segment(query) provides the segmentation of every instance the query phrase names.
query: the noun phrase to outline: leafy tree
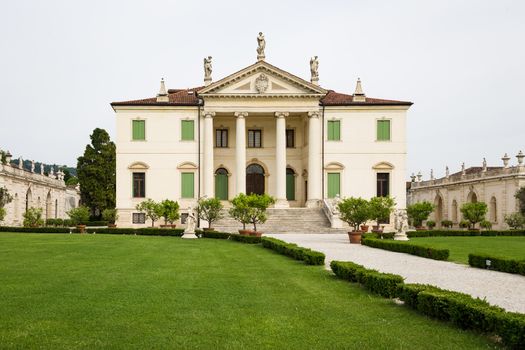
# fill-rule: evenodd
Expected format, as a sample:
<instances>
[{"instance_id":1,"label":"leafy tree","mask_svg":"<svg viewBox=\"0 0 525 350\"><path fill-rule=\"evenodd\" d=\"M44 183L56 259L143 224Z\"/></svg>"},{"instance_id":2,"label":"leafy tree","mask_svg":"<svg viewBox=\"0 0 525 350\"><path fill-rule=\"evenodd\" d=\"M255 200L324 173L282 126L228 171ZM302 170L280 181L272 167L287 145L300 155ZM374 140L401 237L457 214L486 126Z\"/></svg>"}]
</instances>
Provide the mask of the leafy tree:
<instances>
[{"instance_id":1,"label":"leafy tree","mask_svg":"<svg viewBox=\"0 0 525 350\"><path fill-rule=\"evenodd\" d=\"M504 219L508 226L514 229L518 229L522 228L525 224L525 216L518 212L507 215L506 214Z\"/></svg>"},{"instance_id":2,"label":"leafy tree","mask_svg":"<svg viewBox=\"0 0 525 350\"><path fill-rule=\"evenodd\" d=\"M74 176L72 176L66 181L65 182L67 186L76 186L79 182L78 178Z\"/></svg>"},{"instance_id":3,"label":"leafy tree","mask_svg":"<svg viewBox=\"0 0 525 350\"><path fill-rule=\"evenodd\" d=\"M423 222L423 221L427 220L430 215L434 209L434 205L426 201L421 202L417 203L407 206L407 214L410 219L415 227L421 227Z\"/></svg>"},{"instance_id":4,"label":"leafy tree","mask_svg":"<svg viewBox=\"0 0 525 350\"><path fill-rule=\"evenodd\" d=\"M137 204L136 209L141 212L145 213L146 217L148 217L152 222L152 227L154 227L154 223L161 217L163 213L163 209L161 205L162 204L157 203L151 199L147 199L147 200L140 202L142 203Z\"/></svg>"},{"instance_id":5,"label":"leafy tree","mask_svg":"<svg viewBox=\"0 0 525 350\"><path fill-rule=\"evenodd\" d=\"M115 144L111 141L108 133L104 129L96 128L90 137L92 142L86 146L83 156L78 158L77 167L77 174L80 185L82 202L89 207L92 215L99 217L105 208L115 208L115 192L116 152Z\"/></svg>"},{"instance_id":6,"label":"leafy tree","mask_svg":"<svg viewBox=\"0 0 525 350\"><path fill-rule=\"evenodd\" d=\"M359 226L365 223L370 217L370 203L366 199L360 198L351 197L344 199L338 203L338 208L340 215L340 219L345 222L349 224L349 226L353 228L353 231L359 231Z\"/></svg>"},{"instance_id":7,"label":"leafy tree","mask_svg":"<svg viewBox=\"0 0 525 350\"><path fill-rule=\"evenodd\" d=\"M0 206L0 221L1 223L4 219L6 215L6 212L5 208L1 208Z\"/></svg>"},{"instance_id":8,"label":"leafy tree","mask_svg":"<svg viewBox=\"0 0 525 350\"><path fill-rule=\"evenodd\" d=\"M492 224L491 222L487 220L484 220L480 222L480 227L485 229L488 230L492 229Z\"/></svg>"},{"instance_id":9,"label":"leafy tree","mask_svg":"<svg viewBox=\"0 0 525 350\"><path fill-rule=\"evenodd\" d=\"M522 187L516 192L515 197L518 201L519 203L519 208L520 212L524 217L525 215L525 186L523 187Z\"/></svg>"},{"instance_id":10,"label":"leafy tree","mask_svg":"<svg viewBox=\"0 0 525 350\"><path fill-rule=\"evenodd\" d=\"M218 198L202 198L198 200L197 213L200 219L208 222L210 228L212 228L212 223L220 219L224 216L222 212L223 206L221 202Z\"/></svg>"},{"instance_id":11,"label":"leafy tree","mask_svg":"<svg viewBox=\"0 0 525 350\"><path fill-rule=\"evenodd\" d=\"M44 224L44 220L42 218L42 208L38 208L30 207L23 215L23 226L26 227L36 227L40 226Z\"/></svg>"},{"instance_id":12,"label":"leafy tree","mask_svg":"<svg viewBox=\"0 0 525 350\"><path fill-rule=\"evenodd\" d=\"M428 228L432 230L436 225L436 222L432 220L427 220L426 224Z\"/></svg>"},{"instance_id":13,"label":"leafy tree","mask_svg":"<svg viewBox=\"0 0 525 350\"><path fill-rule=\"evenodd\" d=\"M162 212L161 217L165 218L164 219L164 224L167 226L168 222L173 225L173 221L174 222L180 218L179 210L179 206L178 202L171 200L165 199L159 204L162 208Z\"/></svg>"},{"instance_id":14,"label":"leafy tree","mask_svg":"<svg viewBox=\"0 0 525 350\"><path fill-rule=\"evenodd\" d=\"M383 222L389 219L390 215L394 209L396 203L393 198L388 196L384 197L375 197L371 198L369 202L370 216L369 218L375 220L378 226L382 222Z\"/></svg>"},{"instance_id":15,"label":"leafy tree","mask_svg":"<svg viewBox=\"0 0 525 350\"><path fill-rule=\"evenodd\" d=\"M6 187L2 187L4 188L0 188L0 208L4 208L5 206L11 202L12 202L13 198Z\"/></svg>"},{"instance_id":16,"label":"leafy tree","mask_svg":"<svg viewBox=\"0 0 525 350\"><path fill-rule=\"evenodd\" d=\"M104 220L111 224L114 224L117 219L118 221L118 216L117 209L112 209L108 208L103 210L102 215L103 220Z\"/></svg>"},{"instance_id":17,"label":"leafy tree","mask_svg":"<svg viewBox=\"0 0 525 350\"><path fill-rule=\"evenodd\" d=\"M85 224L89 221L90 215L90 211L88 207L84 206L79 206L68 211L67 214L70 218L74 225L80 225Z\"/></svg>"},{"instance_id":18,"label":"leafy tree","mask_svg":"<svg viewBox=\"0 0 525 350\"><path fill-rule=\"evenodd\" d=\"M249 209L247 202L247 196L243 192L234 197L231 201L232 206L229 210L229 215L236 220L243 224L243 230L246 230L246 224L250 223Z\"/></svg>"},{"instance_id":19,"label":"leafy tree","mask_svg":"<svg viewBox=\"0 0 525 350\"><path fill-rule=\"evenodd\" d=\"M483 221L488 210L486 203L482 202L477 202L473 203L465 203L461 206L460 210L462 214L464 219L470 223L469 228L474 228L477 223Z\"/></svg>"},{"instance_id":20,"label":"leafy tree","mask_svg":"<svg viewBox=\"0 0 525 350\"><path fill-rule=\"evenodd\" d=\"M267 194L257 195L259 194L251 194L246 196L246 204L248 208L247 216L249 220L247 221L253 225L255 233L257 230L257 224L266 222L267 218L266 209L271 205L275 203L275 199Z\"/></svg>"}]
</instances>

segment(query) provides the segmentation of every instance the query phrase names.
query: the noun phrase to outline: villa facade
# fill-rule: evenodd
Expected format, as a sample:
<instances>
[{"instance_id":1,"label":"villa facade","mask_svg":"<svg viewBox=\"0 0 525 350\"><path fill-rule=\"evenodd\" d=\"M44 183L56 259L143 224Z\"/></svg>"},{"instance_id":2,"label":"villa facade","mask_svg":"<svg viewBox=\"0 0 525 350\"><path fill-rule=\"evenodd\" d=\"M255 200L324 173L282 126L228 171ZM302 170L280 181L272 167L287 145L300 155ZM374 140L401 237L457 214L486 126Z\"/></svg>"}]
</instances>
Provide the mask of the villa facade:
<instances>
[{"instance_id":1,"label":"villa facade","mask_svg":"<svg viewBox=\"0 0 525 350\"><path fill-rule=\"evenodd\" d=\"M267 193L276 198L275 208L303 207L320 208L328 198L356 196L368 198L378 195L390 195L395 197L398 208L405 208L406 114L412 102L387 100L366 97L358 80L354 94L345 94L325 89L318 85L317 57L310 62L312 77L307 81L266 62L260 43L257 62L220 80L211 82L211 56L204 61L205 74L204 87L165 90L164 80L156 97L111 104L116 114L117 178L116 199L120 226L145 225L145 218L133 208L147 197L158 201L168 198L179 202L182 212L203 196L220 198L225 204L239 193Z\"/></svg>"}]
</instances>

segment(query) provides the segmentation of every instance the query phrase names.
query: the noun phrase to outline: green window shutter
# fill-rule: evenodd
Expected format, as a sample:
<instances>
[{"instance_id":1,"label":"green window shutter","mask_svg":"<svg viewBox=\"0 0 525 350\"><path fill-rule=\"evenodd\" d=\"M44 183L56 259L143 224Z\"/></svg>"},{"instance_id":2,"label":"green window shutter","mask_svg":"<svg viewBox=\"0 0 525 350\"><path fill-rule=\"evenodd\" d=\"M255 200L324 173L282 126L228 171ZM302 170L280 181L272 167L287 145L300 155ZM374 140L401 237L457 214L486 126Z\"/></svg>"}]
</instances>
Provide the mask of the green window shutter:
<instances>
[{"instance_id":1,"label":"green window shutter","mask_svg":"<svg viewBox=\"0 0 525 350\"><path fill-rule=\"evenodd\" d=\"M390 121L388 120L381 120L377 121L377 140L382 141L389 141L390 139Z\"/></svg>"},{"instance_id":2,"label":"green window shutter","mask_svg":"<svg viewBox=\"0 0 525 350\"><path fill-rule=\"evenodd\" d=\"M184 140L194 140L194 121L192 120L182 120L181 123L181 139Z\"/></svg>"},{"instance_id":3,"label":"green window shutter","mask_svg":"<svg viewBox=\"0 0 525 350\"><path fill-rule=\"evenodd\" d=\"M216 174L215 179L215 197L221 200L228 200L228 175L224 174Z\"/></svg>"},{"instance_id":4,"label":"green window shutter","mask_svg":"<svg viewBox=\"0 0 525 350\"><path fill-rule=\"evenodd\" d=\"M328 121L327 126L327 139L329 140L333 140L333 130L334 124L333 126L333 121Z\"/></svg>"},{"instance_id":5,"label":"green window shutter","mask_svg":"<svg viewBox=\"0 0 525 350\"><path fill-rule=\"evenodd\" d=\"M286 196L287 200L295 200L295 175L293 174L287 174L286 177Z\"/></svg>"},{"instance_id":6,"label":"green window shutter","mask_svg":"<svg viewBox=\"0 0 525 350\"><path fill-rule=\"evenodd\" d=\"M341 195L340 190L340 173L328 173L328 198L335 198L337 194L338 195Z\"/></svg>"},{"instance_id":7,"label":"green window shutter","mask_svg":"<svg viewBox=\"0 0 525 350\"><path fill-rule=\"evenodd\" d=\"M334 121L334 126L333 130L334 136L333 134L334 138L333 139L337 141L340 140L340 121Z\"/></svg>"},{"instance_id":8,"label":"green window shutter","mask_svg":"<svg viewBox=\"0 0 525 350\"><path fill-rule=\"evenodd\" d=\"M145 140L145 121L143 120L133 120L132 123L132 139L135 140Z\"/></svg>"},{"instance_id":9,"label":"green window shutter","mask_svg":"<svg viewBox=\"0 0 525 350\"><path fill-rule=\"evenodd\" d=\"M181 197L184 198L194 198L194 173L182 173L181 176Z\"/></svg>"}]
</instances>

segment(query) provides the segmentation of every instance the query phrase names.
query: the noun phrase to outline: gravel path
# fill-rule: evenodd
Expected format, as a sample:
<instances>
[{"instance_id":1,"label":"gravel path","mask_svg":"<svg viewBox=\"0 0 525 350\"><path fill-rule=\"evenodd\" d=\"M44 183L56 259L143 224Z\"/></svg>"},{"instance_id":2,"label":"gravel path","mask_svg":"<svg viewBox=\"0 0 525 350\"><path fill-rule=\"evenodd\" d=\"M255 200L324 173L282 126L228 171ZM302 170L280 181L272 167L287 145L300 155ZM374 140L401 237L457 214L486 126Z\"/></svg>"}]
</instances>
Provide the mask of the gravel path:
<instances>
[{"instance_id":1,"label":"gravel path","mask_svg":"<svg viewBox=\"0 0 525 350\"><path fill-rule=\"evenodd\" d=\"M269 236L293 243L325 253L327 258L326 264L328 269L331 260L351 261L383 272L398 274L405 278L406 283L418 283L434 285L444 289L452 290L469 294L475 297L484 298L491 304L500 306L509 311L525 313L525 276L473 268L467 265L435 260L358 245L350 244L346 234L270 234Z\"/></svg>"}]
</instances>

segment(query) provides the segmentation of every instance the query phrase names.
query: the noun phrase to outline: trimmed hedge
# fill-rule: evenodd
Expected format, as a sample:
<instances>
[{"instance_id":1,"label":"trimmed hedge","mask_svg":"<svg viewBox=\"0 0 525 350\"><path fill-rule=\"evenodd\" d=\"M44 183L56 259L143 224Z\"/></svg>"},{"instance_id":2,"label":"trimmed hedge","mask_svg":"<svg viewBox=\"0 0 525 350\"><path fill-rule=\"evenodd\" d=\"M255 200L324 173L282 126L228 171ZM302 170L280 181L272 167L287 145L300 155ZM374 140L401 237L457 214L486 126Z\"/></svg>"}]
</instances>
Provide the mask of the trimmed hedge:
<instances>
[{"instance_id":1,"label":"trimmed hedge","mask_svg":"<svg viewBox=\"0 0 525 350\"><path fill-rule=\"evenodd\" d=\"M383 240L368 238L362 239L362 244L375 248L378 248L386 250L405 253L431 259L438 260L447 260L449 256L449 249L438 249L426 246L417 245L410 243L406 243L397 241L389 240Z\"/></svg>"},{"instance_id":2,"label":"trimmed hedge","mask_svg":"<svg viewBox=\"0 0 525 350\"><path fill-rule=\"evenodd\" d=\"M257 244L261 243L262 239L261 237L236 234L231 233L233 234L229 234L230 239L234 241L251 244Z\"/></svg>"},{"instance_id":3,"label":"trimmed hedge","mask_svg":"<svg viewBox=\"0 0 525 350\"><path fill-rule=\"evenodd\" d=\"M230 234L226 232L212 231L204 231L200 232L200 237L206 238L219 239L228 239L230 236Z\"/></svg>"},{"instance_id":4,"label":"trimmed hedge","mask_svg":"<svg viewBox=\"0 0 525 350\"><path fill-rule=\"evenodd\" d=\"M332 261L330 266L335 275L342 279L348 280L351 282L355 282L359 283L372 292L388 298L394 297L397 295L398 285L404 281L403 277L393 274L379 272L376 270L368 269L360 265L350 262Z\"/></svg>"},{"instance_id":5,"label":"trimmed hedge","mask_svg":"<svg viewBox=\"0 0 525 350\"><path fill-rule=\"evenodd\" d=\"M425 231L410 231L406 233L409 238L424 237L454 236L525 236L525 230L493 230L479 231L457 230L427 230Z\"/></svg>"},{"instance_id":6,"label":"trimmed hedge","mask_svg":"<svg viewBox=\"0 0 525 350\"><path fill-rule=\"evenodd\" d=\"M36 228L28 227L14 227L0 226L0 232L4 232L25 233L70 233L71 230L69 228L57 227L34 227Z\"/></svg>"},{"instance_id":7,"label":"trimmed hedge","mask_svg":"<svg viewBox=\"0 0 525 350\"><path fill-rule=\"evenodd\" d=\"M444 290L432 286L416 284L399 284L398 289L398 296L407 305L426 315L442 320L451 322L463 329L471 329L486 333L499 335L504 343L511 348L519 349L525 347L525 315L517 313L507 312L501 308L491 305L485 301L478 298L475 299L466 294Z\"/></svg>"},{"instance_id":8,"label":"trimmed hedge","mask_svg":"<svg viewBox=\"0 0 525 350\"><path fill-rule=\"evenodd\" d=\"M295 244L285 242L281 240L269 237L262 237L262 244L264 248L271 249L281 254L286 255L295 259L304 261L307 265L324 265L325 258L325 254L306 248L300 247Z\"/></svg>"},{"instance_id":9,"label":"trimmed hedge","mask_svg":"<svg viewBox=\"0 0 525 350\"><path fill-rule=\"evenodd\" d=\"M469 254L469 265L474 267L493 270L510 273L517 274L525 275L525 260L520 260L508 259L489 255ZM490 266L486 266L486 260L490 260Z\"/></svg>"},{"instance_id":10,"label":"trimmed hedge","mask_svg":"<svg viewBox=\"0 0 525 350\"><path fill-rule=\"evenodd\" d=\"M106 221L90 221L86 223L86 226L90 227L91 226L108 226L108 222Z\"/></svg>"}]
</instances>

